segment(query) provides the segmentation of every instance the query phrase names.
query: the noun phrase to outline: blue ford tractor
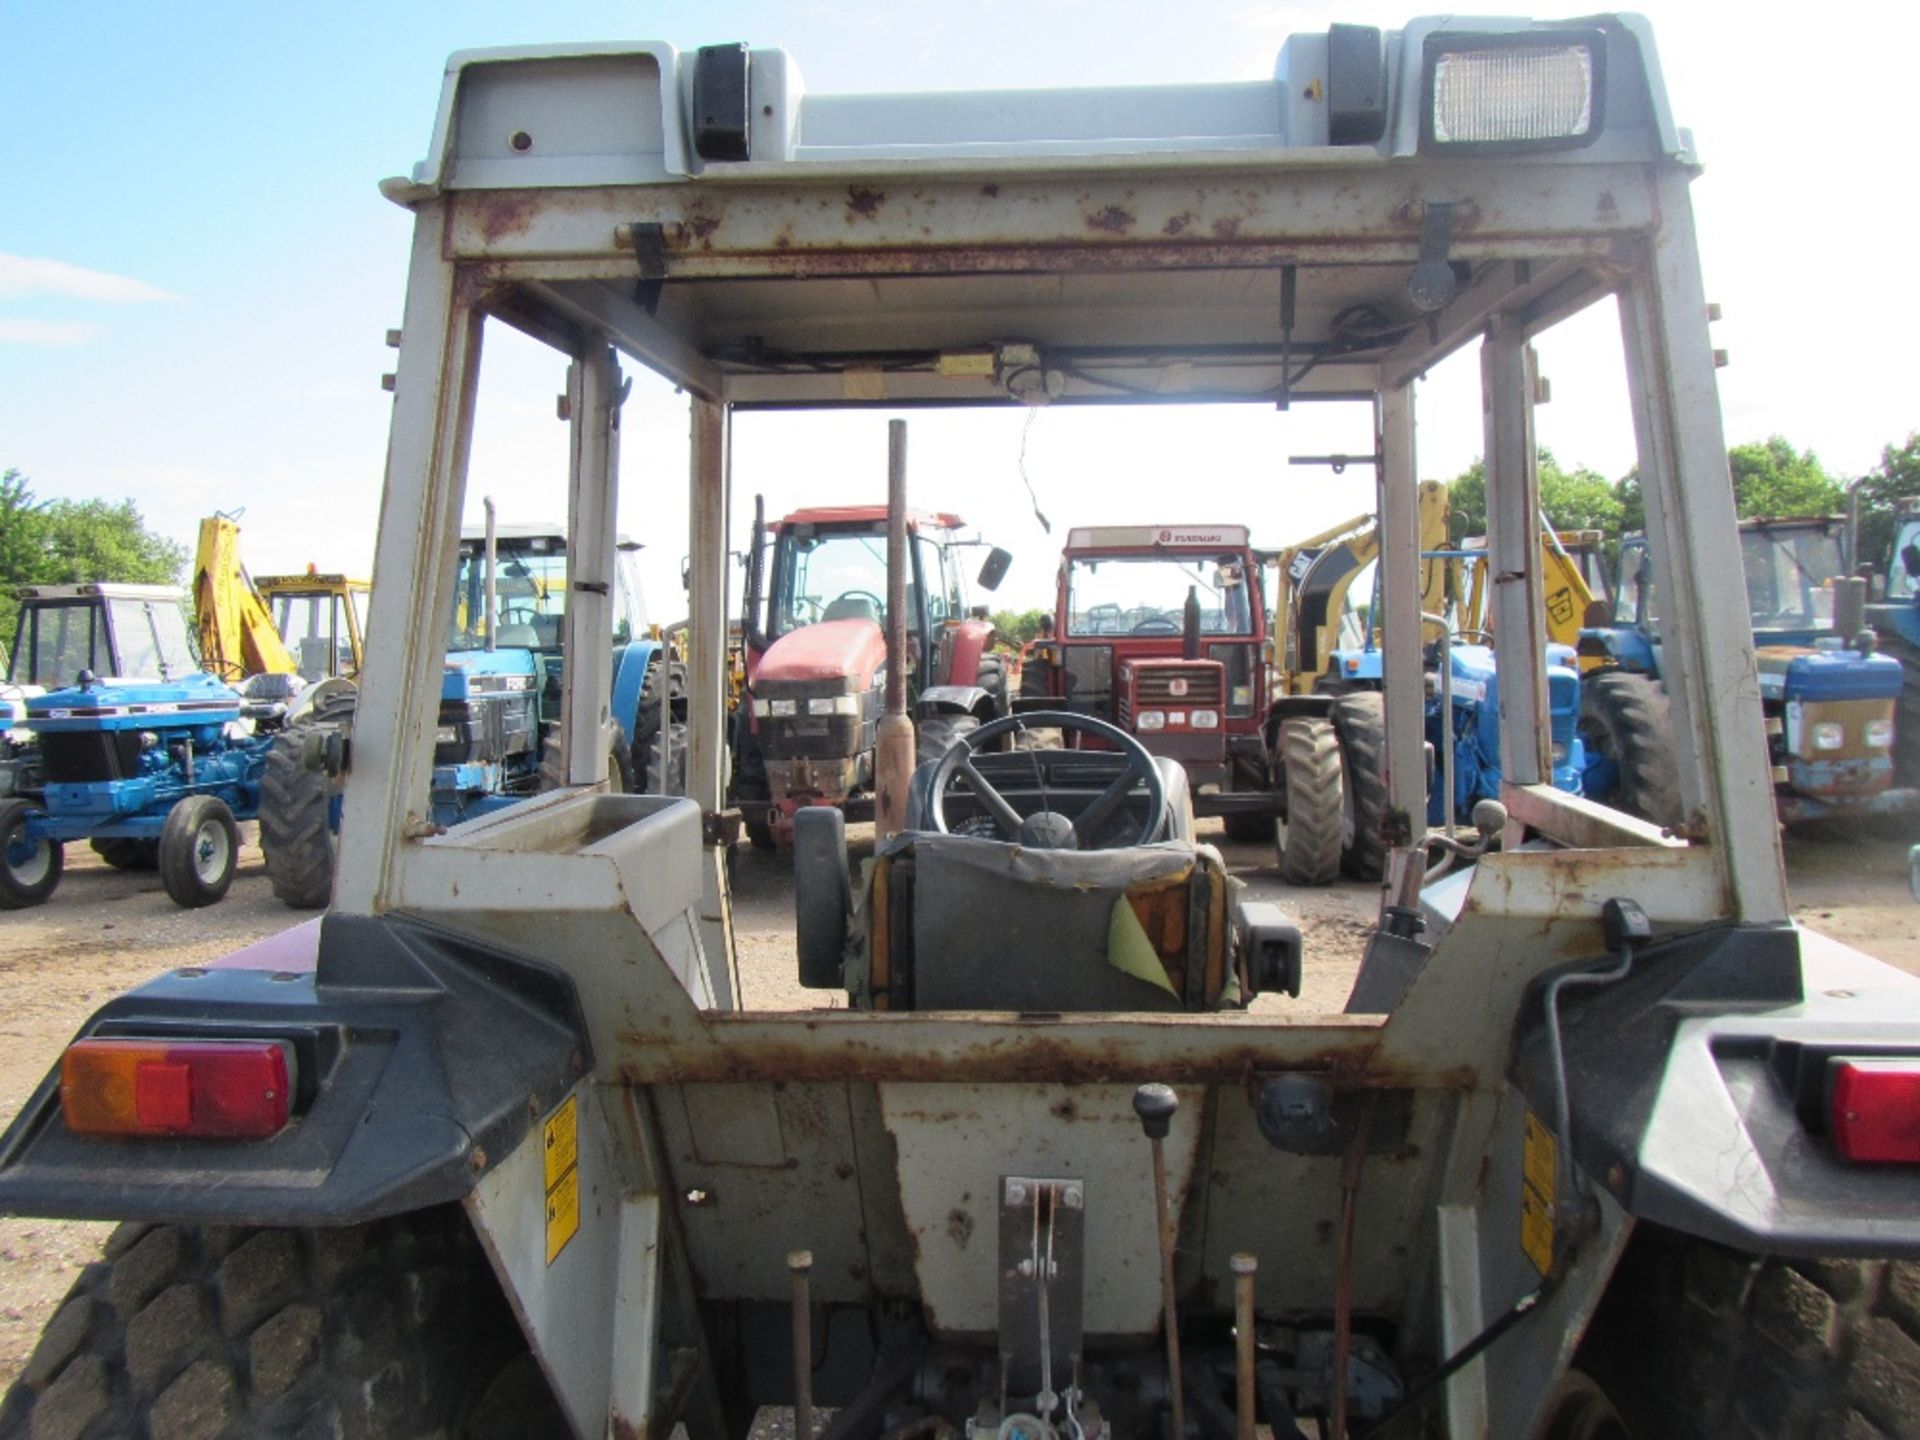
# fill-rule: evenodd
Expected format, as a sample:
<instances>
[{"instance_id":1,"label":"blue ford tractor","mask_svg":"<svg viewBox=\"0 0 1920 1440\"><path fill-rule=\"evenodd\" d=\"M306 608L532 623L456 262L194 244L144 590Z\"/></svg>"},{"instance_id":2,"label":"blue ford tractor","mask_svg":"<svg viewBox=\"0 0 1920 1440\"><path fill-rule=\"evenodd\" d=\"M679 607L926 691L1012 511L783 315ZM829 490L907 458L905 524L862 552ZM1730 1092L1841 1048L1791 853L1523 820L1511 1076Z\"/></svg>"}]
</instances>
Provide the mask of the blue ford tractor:
<instances>
[{"instance_id":1,"label":"blue ford tractor","mask_svg":"<svg viewBox=\"0 0 1920 1440\"><path fill-rule=\"evenodd\" d=\"M200 671L164 680L102 680L83 670L78 684L30 699L27 717L39 749L41 791L36 799L16 796L0 802L0 908L20 910L48 900L62 877L65 842L86 839L117 868L154 865L169 896L181 906L200 907L220 901L232 882L239 845L237 822L256 816L268 739L241 727L253 708L231 687Z\"/></svg>"},{"instance_id":2,"label":"blue ford tractor","mask_svg":"<svg viewBox=\"0 0 1920 1440\"><path fill-rule=\"evenodd\" d=\"M532 523L500 525L462 529L436 729L430 801L431 820L442 828L475 818L560 784L559 749L568 568L564 526ZM302 693L266 763L260 840L275 895L294 908L319 908L330 898L340 813L340 777L347 766L357 689L345 680L330 679ZM616 555L610 720L604 734L610 790L674 793L685 786L684 672L648 632L635 565L639 545L621 538Z\"/></svg>"},{"instance_id":3,"label":"blue ford tractor","mask_svg":"<svg viewBox=\"0 0 1920 1440\"><path fill-rule=\"evenodd\" d=\"M1847 572L1844 522L1832 516L1742 521L1740 545L1777 812L1789 824L1854 815L1907 813L1920 807L1920 792L1910 779L1897 784L1894 758L1903 685L1902 664L1883 648L1857 605L1849 615L1843 589ZM1683 827L1675 773L1673 727L1664 692L1659 600L1645 536L1628 536L1621 547L1612 624L1583 630L1581 656L1591 667L1580 728L1587 742L1585 785L1588 795L1671 828Z\"/></svg>"}]
</instances>

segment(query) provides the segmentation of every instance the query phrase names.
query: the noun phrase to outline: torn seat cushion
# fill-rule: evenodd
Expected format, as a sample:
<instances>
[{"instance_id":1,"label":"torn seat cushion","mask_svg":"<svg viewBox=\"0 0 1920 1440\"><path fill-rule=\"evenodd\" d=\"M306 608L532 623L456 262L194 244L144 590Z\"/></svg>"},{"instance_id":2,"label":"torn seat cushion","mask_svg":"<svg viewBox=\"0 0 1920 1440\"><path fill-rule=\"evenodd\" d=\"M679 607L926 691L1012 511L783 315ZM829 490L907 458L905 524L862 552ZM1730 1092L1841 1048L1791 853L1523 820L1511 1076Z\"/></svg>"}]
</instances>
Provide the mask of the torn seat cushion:
<instances>
[{"instance_id":1,"label":"torn seat cushion","mask_svg":"<svg viewBox=\"0 0 1920 1440\"><path fill-rule=\"evenodd\" d=\"M915 1010L1070 1011L1175 1011L1189 1008L1189 956L1201 966L1192 992L1198 1008L1213 1008L1227 983L1227 874L1213 848L1176 843L1090 852L1038 850L976 837L908 832L886 848L913 864L913 944L911 1002Z\"/></svg>"}]
</instances>

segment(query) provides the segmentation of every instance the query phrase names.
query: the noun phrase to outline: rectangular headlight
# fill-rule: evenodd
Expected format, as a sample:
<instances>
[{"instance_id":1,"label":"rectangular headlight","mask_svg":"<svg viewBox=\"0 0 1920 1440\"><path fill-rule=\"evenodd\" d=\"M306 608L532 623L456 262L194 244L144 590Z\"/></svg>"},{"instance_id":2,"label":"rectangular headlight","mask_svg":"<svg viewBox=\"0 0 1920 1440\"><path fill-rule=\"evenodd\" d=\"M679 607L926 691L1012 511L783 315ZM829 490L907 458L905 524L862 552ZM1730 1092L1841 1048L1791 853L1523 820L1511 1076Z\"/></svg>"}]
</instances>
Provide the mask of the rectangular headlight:
<instances>
[{"instance_id":1,"label":"rectangular headlight","mask_svg":"<svg viewBox=\"0 0 1920 1440\"><path fill-rule=\"evenodd\" d=\"M1427 106L1423 119L1423 140L1438 148L1473 147L1549 148L1581 145L1593 139L1601 127L1604 38L1594 32L1524 32L1502 35L1435 35L1427 41Z\"/></svg>"},{"instance_id":2,"label":"rectangular headlight","mask_svg":"<svg viewBox=\"0 0 1920 1440\"><path fill-rule=\"evenodd\" d=\"M768 701L768 714L772 717L780 718L794 716L797 712L797 701L793 699L783 699L777 698Z\"/></svg>"},{"instance_id":3,"label":"rectangular headlight","mask_svg":"<svg viewBox=\"0 0 1920 1440\"><path fill-rule=\"evenodd\" d=\"M1865 726L1864 735L1866 745L1873 748L1889 748L1893 743L1895 735L1894 721L1882 718L1869 721Z\"/></svg>"},{"instance_id":4,"label":"rectangular headlight","mask_svg":"<svg viewBox=\"0 0 1920 1440\"><path fill-rule=\"evenodd\" d=\"M814 715L857 715L859 697L852 695L841 696L812 698L806 702L807 713Z\"/></svg>"},{"instance_id":5,"label":"rectangular headlight","mask_svg":"<svg viewBox=\"0 0 1920 1440\"><path fill-rule=\"evenodd\" d=\"M1811 739L1814 750L1836 750L1842 748L1845 742L1844 726L1837 722L1819 722L1811 728Z\"/></svg>"},{"instance_id":6,"label":"rectangular headlight","mask_svg":"<svg viewBox=\"0 0 1920 1440\"><path fill-rule=\"evenodd\" d=\"M1218 712L1214 710L1204 709L1197 709L1191 712L1190 723L1194 729L1214 729L1219 727L1220 719Z\"/></svg>"},{"instance_id":7,"label":"rectangular headlight","mask_svg":"<svg viewBox=\"0 0 1920 1440\"><path fill-rule=\"evenodd\" d=\"M436 744L450 744L459 742L460 736L458 727L454 725L439 725L436 730Z\"/></svg>"},{"instance_id":8,"label":"rectangular headlight","mask_svg":"<svg viewBox=\"0 0 1920 1440\"><path fill-rule=\"evenodd\" d=\"M1136 728L1141 731L1158 731L1164 729L1166 724L1166 713L1158 710L1142 710L1136 717Z\"/></svg>"}]
</instances>

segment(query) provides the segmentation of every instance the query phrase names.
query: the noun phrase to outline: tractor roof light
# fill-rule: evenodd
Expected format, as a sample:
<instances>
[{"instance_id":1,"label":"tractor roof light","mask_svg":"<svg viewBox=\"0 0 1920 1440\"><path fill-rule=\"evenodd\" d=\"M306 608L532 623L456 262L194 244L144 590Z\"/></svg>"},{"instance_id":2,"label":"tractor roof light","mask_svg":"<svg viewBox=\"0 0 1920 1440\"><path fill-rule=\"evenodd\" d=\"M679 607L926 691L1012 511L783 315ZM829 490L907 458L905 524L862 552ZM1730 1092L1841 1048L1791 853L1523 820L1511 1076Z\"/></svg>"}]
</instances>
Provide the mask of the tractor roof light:
<instances>
[{"instance_id":1,"label":"tractor roof light","mask_svg":"<svg viewBox=\"0 0 1920 1440\"><path fill-rule=\"evenodd\" d=\"M93 1037L74 1042L62 1056L60 1094L65 1123L72 1133L98 1136L266 1139L284 1129L291 1115L293 1068L291 1047L284 1042Z\"/></svg>"},{"instance_id":2,"label":"tractor roof light","mask_svg":"<svg viewBox=\"0 0 1920 1440\"><path fill-rule=\"evenodd\" d=\"M1830 1134L1835 1151L1847 1161L1875 1163L1920 1163L1920 1058L1837 1057L1830 1062Z\"/></svg>"},{"instance_id":3,"label":"tractor roof light","mask_svg":"<svg viewBox=\"0 0 1920 1440\"><path fill-rule=\"evenodd\" d=\"M1422 116L1422 148L1470 151L1515 151L1577 147L1597 137L1603 123L1604 37L1596 31L1530 31L1474 35L1441 32L1429 38L1426 49L1426 100Z\"/></svg>"}]
</instances>

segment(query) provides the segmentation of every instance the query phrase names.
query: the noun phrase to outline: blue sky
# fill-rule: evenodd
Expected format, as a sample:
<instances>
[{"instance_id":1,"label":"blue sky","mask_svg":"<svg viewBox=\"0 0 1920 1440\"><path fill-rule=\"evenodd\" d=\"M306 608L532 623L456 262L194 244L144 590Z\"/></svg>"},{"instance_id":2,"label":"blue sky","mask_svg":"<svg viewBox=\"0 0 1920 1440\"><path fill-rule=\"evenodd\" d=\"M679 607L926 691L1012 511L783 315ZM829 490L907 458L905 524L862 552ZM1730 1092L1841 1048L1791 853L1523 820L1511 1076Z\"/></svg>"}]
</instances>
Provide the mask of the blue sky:
<instances>
[{"instance_id":1,"label":"blue sky","mask_svg":"<svg viewBox=\"0 0 1920 1440\"><path fill-rule=\"evenodd\" d=\"M0 3L0 356L0 464L26 470L39 495L132 497L158 528L190 540L196 516L245 505L245 550L255 570L369 564L387 422L384 333L400 316L409 220L374 188L424 153L446 54L463 47L577 39L661 38L686 48L726 39L786 45L813 91L1240 80L1268 75L1283 36L1339 19L1391 24L1427 6L1191 0L1176 7L1123 0L975 0L969 4L576 3L555 14L521 4ZM1910 63L1920 22L1891 6L1746 4L1734 29L1716 5L1655 3L1652 11L1679 122L1693 128L1709 171L1695 188L1710 294L1724 305L1722 400L1733 440L1779 431L1851 474L1920 423L1912 249ZM913 416L916 498L965 509L1019 556L1006 596L1028 603L1044 595L1065 525L1088 522L1249 520L1268 543L1316 528L1367 503L1363 479L1288 484L1284 453L1364 444L1364 415L1215 412L1113 418L1044 412L1027 433L1027 468L1056 527L1049 538L1033 523L1018 472L1024 416ZM506 514L560 514L564 432L551 418L559 367L511 337L492 344L472 492L495 491ZM743 419L737 434L738 524L761 488L774 509L882 491L884 418ZM685 505L685 418L667 390L642 376L626 430L624 527L646 539L655 613L675 613ZM1539 426L1561 457L1617 474L1632 462L1612 322L1602 313L1543 349L1555 396ZM1436 375L1423 396L1422 470L1445 477L1479 451L1470 360Z\"/></svg>"}]
</instances>

